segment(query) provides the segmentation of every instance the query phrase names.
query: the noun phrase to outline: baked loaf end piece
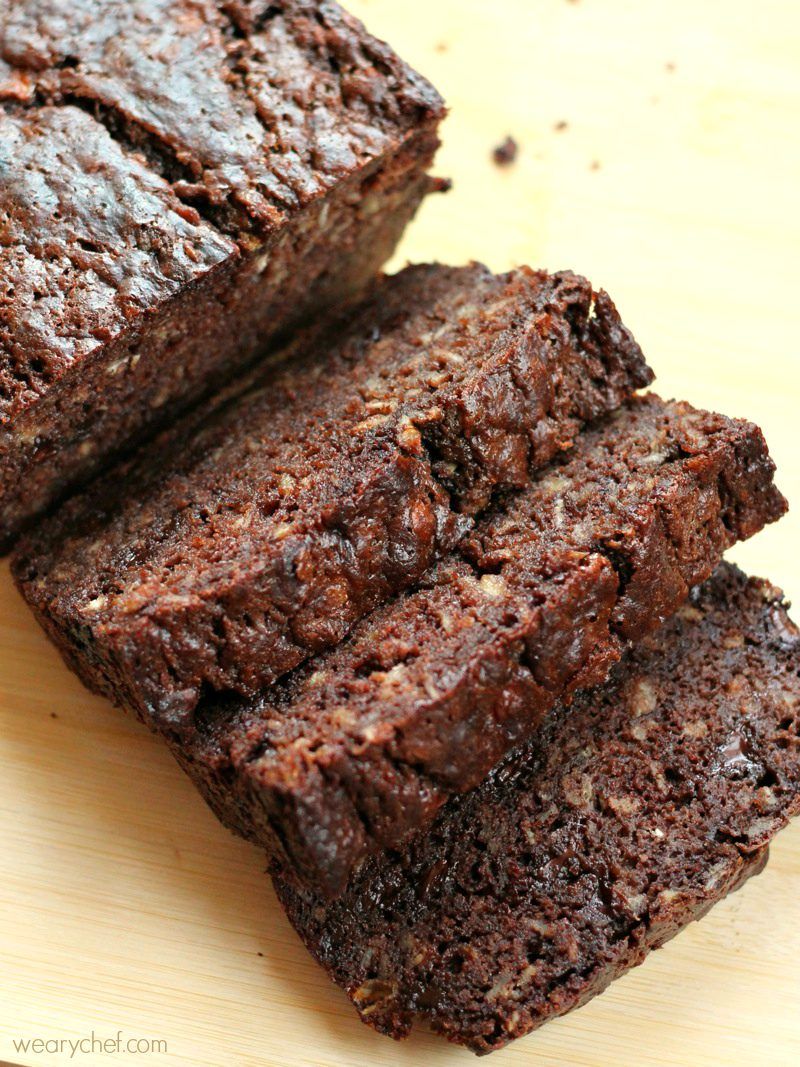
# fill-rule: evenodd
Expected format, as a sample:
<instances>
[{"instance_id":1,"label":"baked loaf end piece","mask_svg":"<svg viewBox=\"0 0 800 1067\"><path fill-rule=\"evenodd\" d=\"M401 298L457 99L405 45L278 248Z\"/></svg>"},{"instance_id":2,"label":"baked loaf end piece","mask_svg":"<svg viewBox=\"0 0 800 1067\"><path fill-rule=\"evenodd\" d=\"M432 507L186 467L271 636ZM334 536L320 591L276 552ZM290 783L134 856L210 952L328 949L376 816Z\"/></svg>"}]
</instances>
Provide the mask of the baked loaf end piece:
<instances>
[{"instance_id":1,"label":"baked loaf end piece","mask_svg":"<svg viewBox=\"0 0 800 1067\"><path fill-rule=\"evenodd\" d=\"M348 993L364 1021L395 1038L406 1035L415 1021L428 1021L439 1033L480 1053L492 1051L585 1002L764 866L769 840L800 808L800 638L776 589L724 565L669 623L625 657L604 688L582 693L570 707L555 710L536 739L500 767L473 792L449 803L427 835L420 836L400 855L369 860L334 904L278 879L277 891L291 920L313 954Z\"/></svg>"},{"instance_id":2,"label":"baked loaf end piece","mask_svg":"<svg viewBox=\"0 0 800 1067\"><path fill-rule=\"evenodd\" d=\"M182 733L201 694L209 689L254 694L316 651L337 643L360 616L419 577L464 531L470 515L484 508L495 490L522 487L535 469L571 442L585 421L613 408L651 377L637 345L622 325L610 299L573 274L546 275L523 268L499 277L475 264L464 269L422 265L383 279L358 311L309 329L255 374L248 387L213 415L201 408L40 525L15 553L14 570L23 592L60 648L87 683L159 726Z\"/></svg>"},{"instance_id":3,"label":"baked loaf end piece","mask_svg":"<svg viewBox=\"0 0 800 1067\"><path fill-rule=\"evenodd\" d=\"M307 315L359 293L390 254L421 199L436 183L428 176L444 106L433 88L333 2L218 0L18 0L0 13L0 212L3 252L0 262L0 546L67 487L80 482L113 453L235 373L274 339Z\"/></svg>"},{"instance_id":4,"label":"baked loaf end piece","mask_svg":"<svg viewBox=\"0 0 800 1067\"><path fill-rule=\"evenodd\" d=\"M455 552L425 577L420 587L368 615L336 650L315 659L253 701L203 701L195 717L196 731L172 745L176 755L226 825L266 847L285 869L334 896L343 889L350 874L371 851L400 847L412 831L427 825L447 798L475 786L497 762L534 731L549 708L577 688L602 682L628 641L640 639L684 603L690 587L708 578L726 548L782 514L785 504L772 482L773 467L757 427L652 397L637 398L585 434L523 491L480 521Z\"/></svg>"}]
</instances>

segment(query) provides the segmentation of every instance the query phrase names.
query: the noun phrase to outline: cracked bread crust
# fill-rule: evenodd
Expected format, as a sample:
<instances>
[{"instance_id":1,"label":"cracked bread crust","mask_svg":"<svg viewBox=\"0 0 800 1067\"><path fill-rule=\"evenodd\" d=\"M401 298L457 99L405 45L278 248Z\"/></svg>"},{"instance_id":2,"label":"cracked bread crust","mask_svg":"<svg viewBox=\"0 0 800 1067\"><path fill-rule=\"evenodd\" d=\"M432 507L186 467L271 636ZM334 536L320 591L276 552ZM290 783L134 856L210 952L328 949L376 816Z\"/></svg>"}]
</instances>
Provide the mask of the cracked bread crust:
<instances>
[{"instance_id":1,"label":"cracked bread crust","mask_svg":"<svg viewBox=\"0 0 800 1067\"><path fill-rule=\"evenodd\" d=\"M467 268L413 267L384 280L357 311L306 331L213 416L201 409L65 506L19 546L12 563L20 586L53 638L87 683L133 709L152 725L181 734L192 730L192 714L202 694L216 689L252 695L311 655L337 643L357 620L383 600L418 580L438 556L450 549L496 492L523 487L535 470L569 445L585 422L612 409L652 376L608 296L569 272L552 276L522 268L499 277L474 264Z\"/></svg>"},{"instance_id":2,"label":"cracked bread crust","mask_svg":"<svg viewBox=\"0 0 800 1067\"><path fill-rule=\"evenodd\" d=\"M99 0L14 0L0 15L0 208L5 247L0 268L0 544L7 544L25 523L71 485L84 480L109 457L234 375L266 347L304 318L359 295L387 259L422 198L439 184L428 176L444 106L433 89L333 3L225 4L202 0L135 0L125 5Z\"/></svg>"},{"instance_id":3,"label":"cracked bread crust","mask_svg":"<svg viewBox=\"0 0 800 1067\"><path fill-rule=\"evenodd\" d=\"M441 116L442 104L436 91L336 3L317 0L138 0L123 5L103 0L13 0L0 20L0 55L17 74L6 91L0 80L0 99L72 103L85 108L146 155L151 166L171 182L179 196L211 214L219 227L239 239L249 233L264 234L282 226L289 216L338 184L342 178L392 148L423 121Z\"/></svg>"},{"instance_id":4,"label":"cracked bread crust","mask_svg":"<svg viewBox=\"0 0 800 1067\"><path fill-rule=\"evenodd\" d=\"M636 399L580 436L574 447L534 479L531 486L479 521L453 554L426 575L420 587L368 615L339 647L312 661L254 700L221 701L209 696L198 708L195 733L170 739L174 753L225 825L263 846L287 873L334 897L366 857L377 850L400 848L412 832L428 824L449 797L474 787L498 761L535 731L550 708L579 688L602 682L629 642L642 639L683 603L691 586L707 579L727 548L781 516L786 505L771 481L774 469L760 431L752 425L649 396Z\"/></svg>"},{"instance_id":5,"label":"cracked bread crust","mask_svg":"<svg viewBox=\"0 0 800 1067\"><path fill-rule=\"evenodd\" d=\"M800 810L800 638L777 589L724 564L670 622L627 654L605 687L581 693L570 707L557 706L535 738L501 765L471 793L449 802L427 834L418 836L399 854L371 858L357 873L343 897L333 903L278 877L278 895L307 947L352 999L364 1022L398 1039L418 1021L479 1053L489 1052L582 1004L763 867L771 838Z\"/></svg>"}]
</instances>

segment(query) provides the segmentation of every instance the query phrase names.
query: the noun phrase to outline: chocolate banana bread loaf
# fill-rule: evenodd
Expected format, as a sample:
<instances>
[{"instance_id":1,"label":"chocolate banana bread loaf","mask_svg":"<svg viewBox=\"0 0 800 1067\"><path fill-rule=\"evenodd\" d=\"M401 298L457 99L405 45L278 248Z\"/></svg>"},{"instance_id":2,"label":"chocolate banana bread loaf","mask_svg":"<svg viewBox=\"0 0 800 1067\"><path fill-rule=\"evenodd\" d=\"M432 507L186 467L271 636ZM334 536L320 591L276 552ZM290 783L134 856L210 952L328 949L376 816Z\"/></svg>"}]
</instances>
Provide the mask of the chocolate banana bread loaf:
<instances>
[{"instance_id":1,"label":"chocolate banana bread loaf","mask_svg":"<svg viewBox=\"0 0 800 1067\"><path fill-rule=\"evenodd\" d=\"M313 954L351 998L363 1020L386 1034L402 1038L418 1020L479 1053L491 1051L584 1003L764 866L769 841L800 808L800 638L776 589L724 565L665 627L627 655L605 687L581 693L570 707L558 706L535 738L493 772L474 792L450 801L428 834L418 835L402 853L372 858L360 869L342 898L332 903L278 878L275 887L294 925Z\"/></svg>"},{"instance_id":2,"label":"chocolate banana bread loaf","mask_svg":"<svg viewBox=\"0 0 800 1067\"><path fill-rule=\"evenodd\" d=\"M203 693L233 691L252 696L307 657L339 641L356 620L383 600L417 580L440 554L451 547L495 492L524 486L534 470L571 442L586 421L612 409L651 377L638 347L622 324L610 299L573 274L546 275L522 268L500 277L475 264L466 268L414 267L381 281L359 310L310 328L256 372L245 392L198 410L67 504L20 545L13 563L18 582L48 631L86 682L164 730L192 730L192 712Z\"/></svg>"},{"instance_id":3,"label":"chocolate banana bread loaf","mask_svg":"<svg viewBox=\"0 0 800 1067\"><path fill-rule=\"evenodd\" d=\"M272 340L305 316L360 292L388 257L423 196L436 184L428 176L444 106L433 88L331 0L14 0L0 11L0 544L6 543L24 522L122 447L238 371Z\"/></svg>"},{"instance_id":4,"label":"chocolate banana bread loaf","mask_svg":"<svg viewBox=\"0 0 800 1067\"><path fill-rule=\"evenodd\" d=\"M453 554L427 574L420 588L382 607L362 621L337 649L313 660L253 700L205 699L194 717L194 733L166 734L175 754L225 824L266 848L280 866L331 896L341 892L351 874L371 851L400 847L413 831L427 825L447 798L474 787L497 762L533 732L551 706L577 688L601 682L628 642L641 639L681 605L691 586L708 578L726 548L782 514L785 502L772 484L773 466L757 428L650 396L636 400L579 438L572 452L560 457L522 493L482 519Z\"/></svg>"}]
</instances>

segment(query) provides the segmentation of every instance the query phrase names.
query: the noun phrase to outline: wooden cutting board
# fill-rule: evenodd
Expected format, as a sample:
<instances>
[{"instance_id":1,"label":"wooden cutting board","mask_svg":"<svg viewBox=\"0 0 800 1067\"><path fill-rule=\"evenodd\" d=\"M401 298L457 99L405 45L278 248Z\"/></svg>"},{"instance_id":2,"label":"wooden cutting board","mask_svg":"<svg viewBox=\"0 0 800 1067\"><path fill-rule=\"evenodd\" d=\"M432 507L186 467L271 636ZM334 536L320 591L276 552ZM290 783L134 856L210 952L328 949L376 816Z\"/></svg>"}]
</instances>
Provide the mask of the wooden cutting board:
<instances>
[{"instance_id":1,"label":"wooden cutting board","mask_svg":"<svg viewBox=\"0 0 800 1067\"><path fill-rule=\"evenodd\" d=\"M660 391L755 419L765 428L789 499L800 503L798 328L800 221L800 6L793 0L421 0L352 0L351 7L439 85L452 106L438 171L455 176L454 191L427 204L403 245L401 260L482 258L499 270L518 262L579 269L611 292L657 369ZM334 1067L467 1063L469 1055L423 1033L401 1046L370 1033L307 956L276 906L259 853L221 830L159 744L118 712L84 692L40 635L2 569L0 588L0 1059L26 1064L256 1065ZM791 1065L800 1061L800 828L799 824L781 835L766 872L589 1006L495 1056L497 1065ZM735 558L800 599L797 517L791 516L736 553ZM167 1053L28 1054L14 1050L18 1039L115 1038L166 1042ZM491 148L509 133L521 144L517 165L501 171L490 160Z\"/></svg>"}]
</instances>

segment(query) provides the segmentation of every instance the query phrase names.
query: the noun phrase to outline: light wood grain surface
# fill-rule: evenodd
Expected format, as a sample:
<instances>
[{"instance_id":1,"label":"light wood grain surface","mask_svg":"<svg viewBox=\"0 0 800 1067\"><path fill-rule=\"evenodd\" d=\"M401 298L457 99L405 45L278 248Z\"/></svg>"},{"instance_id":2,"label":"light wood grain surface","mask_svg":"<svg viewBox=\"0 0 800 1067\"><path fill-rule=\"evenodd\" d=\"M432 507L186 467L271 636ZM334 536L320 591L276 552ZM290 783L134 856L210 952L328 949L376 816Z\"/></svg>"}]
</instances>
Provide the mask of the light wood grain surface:
<instances>
[{"instance_id":1,"label":"light wood grain surface","mask_svg":"<svg viewBox=\"0 0 800 1067\"><path fill-rule=\"evenodd\" d=\"M397 259L485 260L498 270L519 262L578 269L611 292L657 370L661 392L755 419L765 428L787 495L800 506L798 328L800 221L800 4L788 0L354 0L349 5L439 85L452 107L438 169L456 178L454 191L426 205ZM157 742L118 712L82 691L37 630L2 569L0 595L0 1058L23 1064L112 1063L355 1067L469 1062L469 1055L424 1033L399 1046L368 1031L303 951L274 901L259 853L223 832ZM586 1008L494 1056L497 1065L791 1065L800 1061L800 824L780 836L766 872ZM792 515L734 554L751 571L767 575L800 601L797 518ZM18 1054L13 1040L91 1037L165 1041L166 1054ZM521 144L518 164L502 172L490 160L491 147L511 133Z\"/></svg>"}]
</instances>

